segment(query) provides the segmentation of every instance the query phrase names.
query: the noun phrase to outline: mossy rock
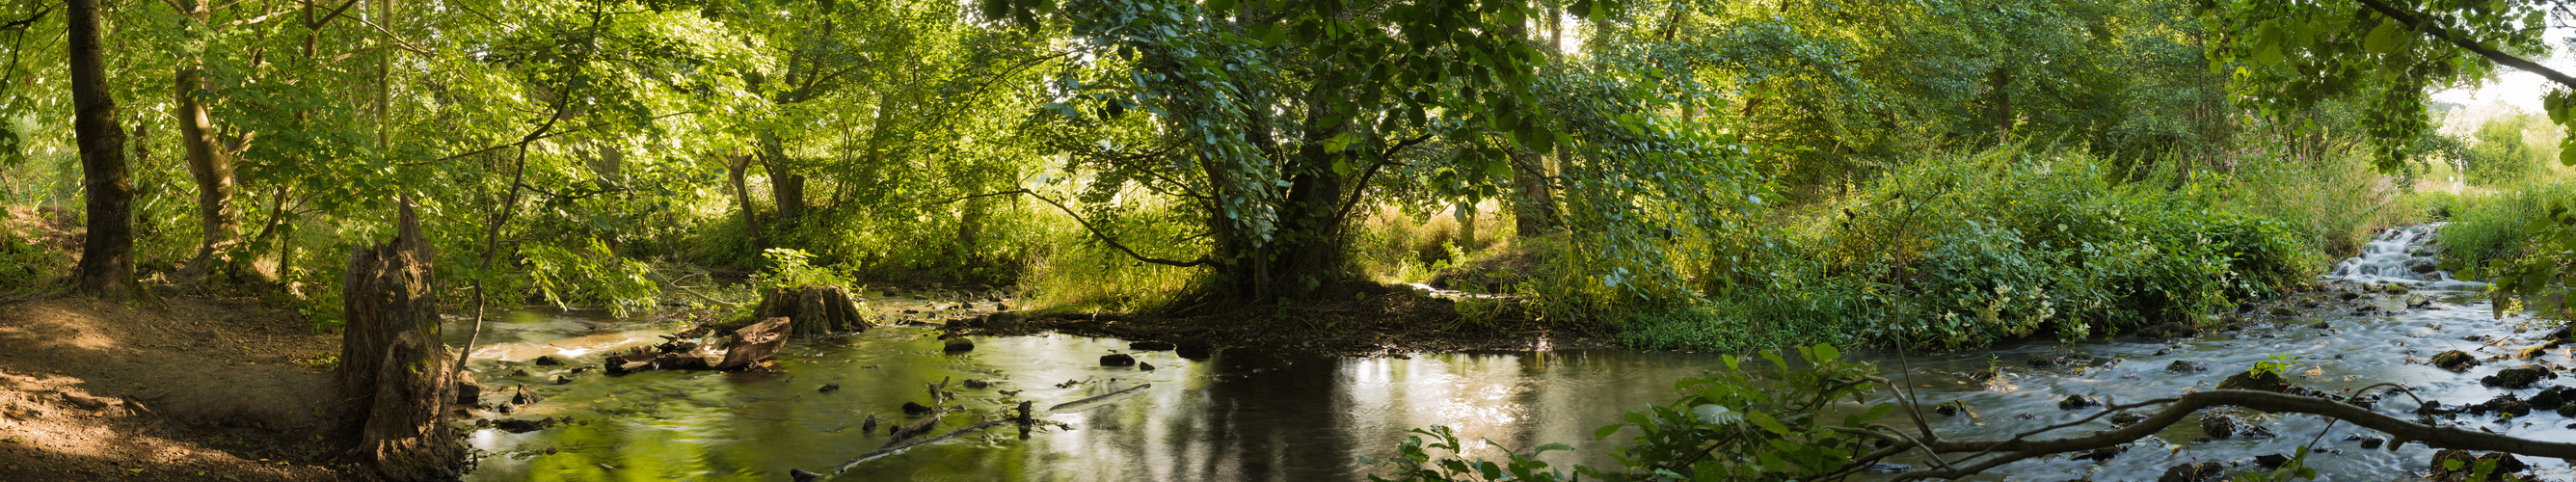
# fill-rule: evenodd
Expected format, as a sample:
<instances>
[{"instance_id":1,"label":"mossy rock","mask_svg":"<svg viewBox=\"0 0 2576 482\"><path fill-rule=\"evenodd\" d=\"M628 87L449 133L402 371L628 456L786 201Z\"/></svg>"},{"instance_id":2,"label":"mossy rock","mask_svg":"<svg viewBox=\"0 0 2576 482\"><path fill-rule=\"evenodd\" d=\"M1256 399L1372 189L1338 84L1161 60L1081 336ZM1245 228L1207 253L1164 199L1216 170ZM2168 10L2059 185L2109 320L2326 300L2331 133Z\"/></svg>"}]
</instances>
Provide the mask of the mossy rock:
<instances>
[{"instance_id":1,"label":"mossy rock","mask_svg":"<svg viewBox=\"0 0 2576 482\"><path fill-rule=\"evenodd\" d=\"M2434 366L2453 371L2463 371L2481 364L2475 357L2459 350L2450 350L2438 354L2432 357L2430 361Z\"/></svg>"},{"instance_id":2,"label":"mossy rock","mask_svg":"<svg viewBox=\"0 0 2576 482\"><path fill-rule=\"evenodd\" d=\"M2292 308L2284 306L2275 306L2270 309L2270 315L2276 317L2290 317L2299 315L2300 312Z\"/></svg>"},{"instance_id":3,"label":"mossy rock","mask_svg":"<svg viewBox=\"0 0 2576 482\"><path fill-rule=\"evenodd\" d=\"M2550 372L2547 368L2536 365L2526 365L2519 367L2504 369L2495 374L2482 378L2481 382L2484 386L2517 390L2529 388L2541 380L2556 377L2554 373Z\"/></svg>"},{"instance_id":4,"label":"mossy rock","mask_svg":"<svg viewBox=\"0 0 2576 482\"><path fill-rule=\"evenodd\" d=\"M2278 373L2267 371L2247 371L2232 375L2218 384L2217 389L2250 390L2278 393L2282 393L2289 389L2292 385Z\"/></svg>"},{"instance_id":5,"label":"mossy rock","mask_svg":"<svg viewBox=\"0 0 2576 482\"><path fill-rule=\"evenodd\" d=\"M2546 355L2551 345L2547 344L2543 344L2522 349L2514 355L2514 359L2525 360L2536 359Z\"/></svg>"}]
</instances>

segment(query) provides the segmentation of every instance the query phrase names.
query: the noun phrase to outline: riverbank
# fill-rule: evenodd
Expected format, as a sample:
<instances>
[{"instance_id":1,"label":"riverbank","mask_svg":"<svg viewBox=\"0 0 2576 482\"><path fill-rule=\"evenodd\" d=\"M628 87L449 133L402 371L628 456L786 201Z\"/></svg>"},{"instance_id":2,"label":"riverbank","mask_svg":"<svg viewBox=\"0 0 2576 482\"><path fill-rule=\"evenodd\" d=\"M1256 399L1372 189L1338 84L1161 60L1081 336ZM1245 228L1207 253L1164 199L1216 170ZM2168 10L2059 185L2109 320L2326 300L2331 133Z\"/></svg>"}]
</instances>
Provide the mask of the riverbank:
<instances>
[{"instance_id":1,"label":"riverbank","mask_svg":"<svg viewBox=\"0 0 2576 482\"><path fill-rule=\"evenodd\" d=\"M337 334L316 334L287 308L165 292L166 310L140 309L86 298L0 293L0 368L0 480L324 481L350 479L367 471L344 461L323 442L322 408L331 389L327 369L340 348Z\"/></svg>"}]
</instances>

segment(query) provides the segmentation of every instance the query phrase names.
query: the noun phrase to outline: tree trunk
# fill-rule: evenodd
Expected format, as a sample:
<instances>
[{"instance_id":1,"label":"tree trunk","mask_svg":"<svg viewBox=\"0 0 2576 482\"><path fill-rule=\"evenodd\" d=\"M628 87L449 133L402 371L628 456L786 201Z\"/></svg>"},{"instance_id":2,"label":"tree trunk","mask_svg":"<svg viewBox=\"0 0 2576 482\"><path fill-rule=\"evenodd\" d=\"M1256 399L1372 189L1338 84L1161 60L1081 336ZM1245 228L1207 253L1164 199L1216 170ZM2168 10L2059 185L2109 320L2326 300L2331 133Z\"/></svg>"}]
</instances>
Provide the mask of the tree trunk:
<instances>
[{"instance_id":1,"label":"tree trunk","mask_svg":"<svg viewBox=\"0 0 2576 482\"><path fill-rule=\"evenodd\" d=\"M1477 235L1477 205L1472 202L1458 204L1453 214L1460 226L1455 245L1463 252L1475 249Z\"/></svg>"},{"instance_id":2,"label":"tree trunk","mask_svg":"<svg viewBox=\"0 0 2576 482\"><path fill-rule=\"evenodd\" d=\"M241 234L231 202L235 190L234 161L218 140L206 106L198 96L204 89L201 69L190 64L178 70L175 85L178 122L188 167L197 187L198 215L202 231L201 241L194 259L189 262L182 275L191 278L203 276L238 239Z\"/></svg>"},{"instance_id":3,"label":"tree trunk","mask_svg":"<svg viewBox=\"0 0 2576 482\"><path fill-rule=\"evenodd\" d=\"M805 202L806 177L796 173L790 166L782 145L775 141L764 143L762 158L765 169L769 174L772 185L772 195L776 211L775 221L792 226L801 216Z\"/></svg>"},{"instance_id":4,"label":"tree trunk","mask_svg":"<svg viewBox=\"0 0 2576 482\"><path fill-rule=\"evenodd\" d=\"M756 319L784 317L791 320L793 335L815 335L839 332L862 331L874 325L867 318L865 310L861 309L845 288L838 286L805 286L796 288L763 290L761 303L755 308L753 315Z\"/></svg>"},{"instance_id":5,"label":"tree trunk","mask_svg":"<svg viewBox=\"0 0 2576 482\"><path fill-rule=\"evenodd\" d=\"M1542 159L1534 152L1515 152L1509 160L1512 171L1512 180L1516 188L1512 199L1518 237L1527 238L1555 232L1562 228L1563 223L1557 212L1556 203L1548 173Z\"/></svg>"},{"instance_id":6,"label":"tree trunk","mask_svg":"<svg viewBox=\"0 0 2576 482\"><path fill-rule=\"evenodd\" d=\"M1993 98L1991 108L1991 114L2000 139L2004 142L2010 142L2009 136L2015 123L2008 89L2012 79L2011 73L2006 67L1997 66L1990 73L1989 80Z\"/></svg>"},{"instance_id":7,"label":"tree trunk","mask_svg":"<svg viewBox=\"0 0 2576 482\"><path fill-rule=\"evenodd\" d=\"M107 85L97 0L70 0L68 16L68 51L75 116L74 128L83 168L86 205L86 237L77 275L77 290L86 295L110 299L129 299L141 291L133 272L132 198L134 190L123 149L125 137L116 121L116 107Z\"/></svg>"},{"instance_id":8,"label":"tree trunk","mask_svg":"<svg viewBox=\"0 0 2576 482\"><path fill-rule=\"evenodd\" d=\"M756 217L756 206L747 189L746 176L750 161L750 156L735 155L727 162L728 176L740 205L740 209L748 234L751 238L755 252L765 249L768 245L765 241L761 226Z\"/></svg>"},{"instance_id":9,"label":"tree trunk","mask_svg":"<svg viewBox=\"0 0 2576 482\"><path fill-rule=\"evenodd\" d=\"M354 248L343 283L343 299L347 322L338 380L341 400L348 405L339 408L341 432L354 436L360 450L384 478L391 480L453 480L463 459L452 429L441 419L454 399L456 365L441 340L431 261L435 255L423 235L408 199L399 207L397 236L389 243Z\"/></svg>"}]
</instances>

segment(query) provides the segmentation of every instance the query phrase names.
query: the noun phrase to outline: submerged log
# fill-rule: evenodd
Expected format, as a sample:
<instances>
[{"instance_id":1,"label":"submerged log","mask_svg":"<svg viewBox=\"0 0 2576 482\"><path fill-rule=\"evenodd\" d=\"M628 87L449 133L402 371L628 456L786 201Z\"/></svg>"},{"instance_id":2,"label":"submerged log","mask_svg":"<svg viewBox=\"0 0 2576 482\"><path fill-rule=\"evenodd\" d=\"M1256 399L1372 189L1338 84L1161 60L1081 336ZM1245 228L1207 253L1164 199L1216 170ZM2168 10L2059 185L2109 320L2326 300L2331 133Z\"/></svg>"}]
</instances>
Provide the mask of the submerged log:
<instances>
[{"instance_id":1,"label":"submerged log","mask_svg":"<svg viewBox=\"0 0 2576 482\"><path fill-rule=\"evenodd\" d=\"M389 243L354 248L343 282L343 299L347 322L340 370L336 377L343 406L338 407L340 430L357 441L356 449L389 481L455 479L464 459L451 428L439 419L458 398L454 358L441 342L431 265L432 252L419 227L416 216L407 200L399 209L396 237Z\"/></svg>"},{"instance_id":2,"label":"submerged log","mask_svg":"<svg viewBox=\"0 0 2576 482\"><path fill-rule=\"evenodd\" d=\"M732 340L727 343L721 360L711 368L718 370L738 370L767 361L779 351L787 340L791 318L770 318L761 322L736 330Z\"/></svg>"},{"instance_id":3,"label":"submerged log","mask_svg":"<svg viewBox=\"0 0 2576 482\"><path fill-rule=\"evenodd\" d=\"M761 303L754 309L753 317L761 319L781 317L792 319L793 335L813 335L837 332L862 331L873 326L867 315L868 311L860 306L845 288L837 286L803 286L805 287L763 290Z\"/></svg>"}]
</instances>

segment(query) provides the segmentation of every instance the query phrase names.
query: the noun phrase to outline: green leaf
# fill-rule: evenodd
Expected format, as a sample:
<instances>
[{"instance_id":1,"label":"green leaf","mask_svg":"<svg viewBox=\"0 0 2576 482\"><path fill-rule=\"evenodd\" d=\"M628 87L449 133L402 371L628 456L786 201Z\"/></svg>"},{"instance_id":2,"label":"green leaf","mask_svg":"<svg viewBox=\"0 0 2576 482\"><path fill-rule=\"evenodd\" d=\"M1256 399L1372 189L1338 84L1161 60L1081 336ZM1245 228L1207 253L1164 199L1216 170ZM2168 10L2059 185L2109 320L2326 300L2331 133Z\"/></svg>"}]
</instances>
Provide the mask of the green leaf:
<instances>
[{"instance_id":1,"label":"green leaf","mask_svg":"<svg viewBox=\"0 0 2576 482\"><path fill-rule=\"evenodd\" d=\"M1594 440L1604 440L1626 426L1625 424L1611 424L1598 429L1594 433Z\"/></svg>"}]
</instances>

